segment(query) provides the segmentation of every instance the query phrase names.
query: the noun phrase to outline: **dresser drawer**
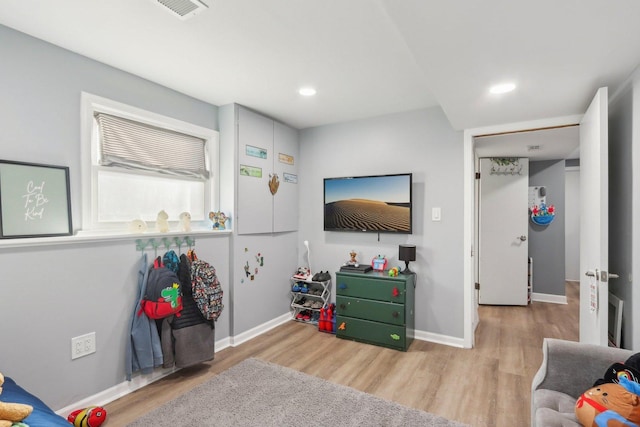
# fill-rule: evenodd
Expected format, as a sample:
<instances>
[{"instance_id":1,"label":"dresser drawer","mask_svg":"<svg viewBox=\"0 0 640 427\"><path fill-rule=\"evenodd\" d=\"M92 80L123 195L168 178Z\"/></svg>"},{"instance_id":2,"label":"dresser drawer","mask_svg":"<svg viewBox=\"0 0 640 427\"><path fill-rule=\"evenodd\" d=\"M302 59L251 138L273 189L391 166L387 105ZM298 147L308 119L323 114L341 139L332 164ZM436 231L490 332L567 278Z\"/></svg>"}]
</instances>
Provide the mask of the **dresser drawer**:
<instances>
[{"instance_id":1,"label":"dresser drawer","mask_svg":"<svg viewBox=\"0 0 640 427\"><path fill-rule=\"evenodd\" d=\"M336 317L336 336L345 339L349 339L406 351L407 344L406 339L405 326L400 326L387 324L366 320L347 317L338 314Z\"/></svg>"},{"instance_id":2,"label":"dresser drawer","mask_svg":"<svg viewBox=\"0 0 640 427\"><path fill-rule=\"evenodd\" d=\"M373 277L369 277L365 275L343 275L336 273L336 283L337 295L365 298L374 300L401 303L405 303L405 295L406 291L405 286L406 282L403 280L396 280Z\"/></svg>"},{"instance_id":3,"label":"dresser drawer","mask_svg":"<svg viewBox=\"0 0 640 427\"><path fill-rule=\"evenodd\" d=\"M350 317L398 325L405 325L405 306L401 304L350 297L338 295L336 299L337 314Z\"/></svg>"}]
</instances>

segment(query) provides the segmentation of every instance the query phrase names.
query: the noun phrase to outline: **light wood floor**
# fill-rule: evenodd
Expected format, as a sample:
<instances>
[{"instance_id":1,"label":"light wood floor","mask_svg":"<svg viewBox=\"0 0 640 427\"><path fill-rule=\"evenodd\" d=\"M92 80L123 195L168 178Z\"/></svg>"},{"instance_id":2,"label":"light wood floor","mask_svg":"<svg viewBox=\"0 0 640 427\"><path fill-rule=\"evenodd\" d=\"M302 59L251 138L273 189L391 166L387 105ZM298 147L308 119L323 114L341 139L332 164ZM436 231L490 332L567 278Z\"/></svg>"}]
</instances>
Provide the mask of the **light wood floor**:
<instances>
[{"instance_id":1,"label":"light wood floor","mask_svg":"<svg viewBox=\"0 0 640 427\"><path fill-rule=\"evenodd\" d=\"M476 348L462 349L415 340L407 353L335 338L332 334L319 333L313 326L291 321L239 346L219 351L212 362L195 367L184 369L107 405L108 427L122 426L247 358L253 357L284 366L406 405L478 427L487 426L529 426L530 383L542 360L541 345L544 336L578 341L579 307L579 284L567 283L567 305L534 302L527 307L505 306L480 306L480 323L476 332ZM300 398L313 402L312 389L308 395Z\"/></svg>"}]
</instances>

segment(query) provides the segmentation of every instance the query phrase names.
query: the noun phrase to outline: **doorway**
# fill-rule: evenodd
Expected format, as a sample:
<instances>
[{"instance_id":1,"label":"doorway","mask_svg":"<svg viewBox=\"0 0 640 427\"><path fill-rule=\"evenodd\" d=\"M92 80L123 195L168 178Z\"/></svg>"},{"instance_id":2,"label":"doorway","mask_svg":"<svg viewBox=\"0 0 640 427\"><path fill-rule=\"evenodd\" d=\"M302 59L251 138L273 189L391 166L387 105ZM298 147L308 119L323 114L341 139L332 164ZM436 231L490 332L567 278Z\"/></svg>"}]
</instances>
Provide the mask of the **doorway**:
<instances>
[{"instance_id":1,"label":"doorway","mask_svg":"<svg viewBox=\"0 0 640 427\"><path fill-rule=\"evenodd\" d=\"M478 233L476 210L477 212L477 182L472 174L478 161L479 157L523 157L544 159L545 154L555 158L568 158L572 155L565 152L561 155L555 150L560 147L551 143L550 135L555 132L560 134L574 132L582 116L570 116L561 118L515 124L496 126L486 128L466 130L464 135L465 165L465 200L475 200L475 203L465 203L464 215L465 219L465 248L472 248L472 257L466 256L464 260L465 283L475 283L478 276L476 255ZM474 347L474 330L479 323L477 292L474 292L473 287L465 285L465 324L464 345L469 348ZM544 134L544 143L533 142L530 138ZM579 137L571 151L579 152ZM514 143L512 139L520 139L520 144ZM539 152L532 154L532 149ZM543 145L548 145L546 150Z\"/></svg>"}]
</instances>

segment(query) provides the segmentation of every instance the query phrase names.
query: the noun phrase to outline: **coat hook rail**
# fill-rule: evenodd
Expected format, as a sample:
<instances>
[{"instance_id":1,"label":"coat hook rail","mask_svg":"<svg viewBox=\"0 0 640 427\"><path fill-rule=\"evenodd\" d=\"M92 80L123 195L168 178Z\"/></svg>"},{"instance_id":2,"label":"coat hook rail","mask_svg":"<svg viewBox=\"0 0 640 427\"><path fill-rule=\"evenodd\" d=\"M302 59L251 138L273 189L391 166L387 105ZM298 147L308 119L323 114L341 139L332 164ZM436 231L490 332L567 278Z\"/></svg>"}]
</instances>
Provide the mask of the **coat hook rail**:
<instances>
[{"instance_id":1,"label":"coat hook rail","mask_svg":"<svg viewBox=\"0 0 640 427\"><path fill-rule=\"evenodd\" d=\"M156 251L160 246L164 246L165 249L168 250L172 247L177 247L179 250L183 245L187 245L191 249L195 244L195 239L189 236L181 237L168 238L166 237L158 239L154 238L146 239L138 239L135 241L136 245L136 250L140 251L144 251L148 249L152 249Z\"/></svg>"}]
</instances>

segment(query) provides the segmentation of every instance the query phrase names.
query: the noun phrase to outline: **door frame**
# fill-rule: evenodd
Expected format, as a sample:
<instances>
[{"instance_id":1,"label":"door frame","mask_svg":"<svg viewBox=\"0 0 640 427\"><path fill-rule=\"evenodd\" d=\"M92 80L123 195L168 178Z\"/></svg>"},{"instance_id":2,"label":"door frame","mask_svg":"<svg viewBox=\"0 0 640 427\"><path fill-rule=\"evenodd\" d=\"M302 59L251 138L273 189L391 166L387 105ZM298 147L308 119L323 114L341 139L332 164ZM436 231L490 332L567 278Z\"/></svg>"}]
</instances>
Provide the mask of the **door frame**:
<instances>
[{"instance_id":1,"label":"door frame","mask_svg":"<svg viewBox=\"0 0 640 427\"><path fill-rule=\"evenodd\" d=\"M541 129L559 126L580 124L583 114L530 121L468 129L464 130L463 143L463 241L463 253L464 319L464 325L463 348L471 348L475 347L475 330L479 322L478 313L478 305L475 287L478 257L476 257L478 212L476 208L476 182L475 178L477 159L475 151L475 137L499 133L505 133Z\"/></svg>"}]
</instances>

